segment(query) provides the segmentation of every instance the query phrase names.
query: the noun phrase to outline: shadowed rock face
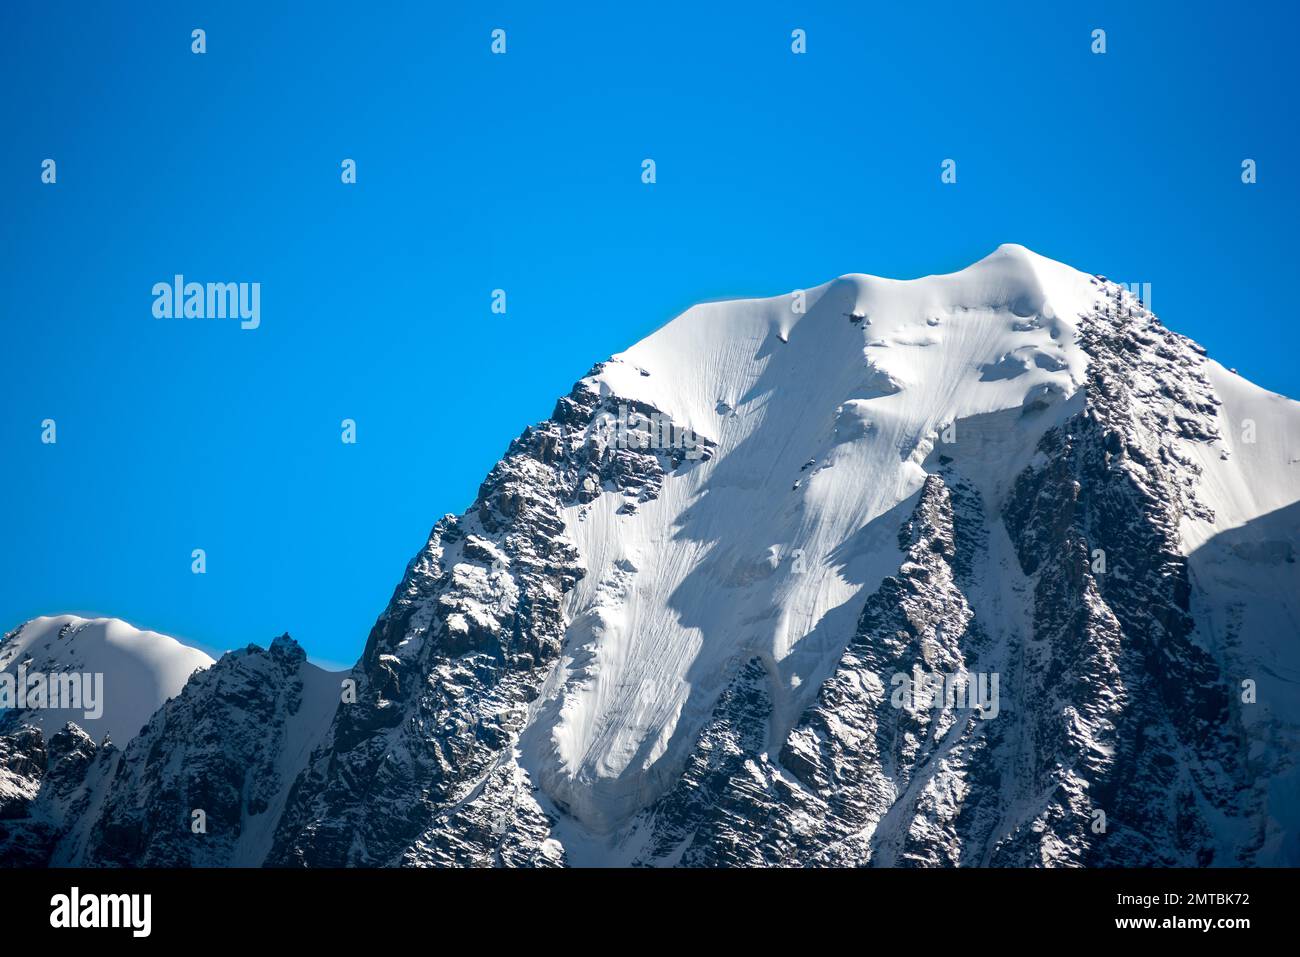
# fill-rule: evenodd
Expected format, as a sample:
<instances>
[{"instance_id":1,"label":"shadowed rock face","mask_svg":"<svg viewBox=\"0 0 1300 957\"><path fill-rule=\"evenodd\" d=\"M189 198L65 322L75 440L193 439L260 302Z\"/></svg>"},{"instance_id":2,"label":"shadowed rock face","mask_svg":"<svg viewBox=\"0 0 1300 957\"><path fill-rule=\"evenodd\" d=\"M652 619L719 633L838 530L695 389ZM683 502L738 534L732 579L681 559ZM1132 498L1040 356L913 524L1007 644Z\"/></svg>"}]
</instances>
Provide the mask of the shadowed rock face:
<instances>
[{"instance_id":1,"label":"shadowed rock face","mask_svg":"<svg viewBox=\"0 0 1300 957\"><path fill-rule=\"evenodd\" d=\"M1284 713L1268 711L1249 728L1274 756L1251 756L1237 684L1258 663L1239 649L1244 617L1205 583L1232 589L1242 563L1276 576L1295 566L1290 513L1213 540L1187 560L1179 538L1185 520L1212 521L1192 448L1216 441L1218 401L1195 345L1168 331L1119 287L1102 283L1103 300L1077 327L1087 376L1068 405L1044 392L1003 416L1043 415L1035 456L1010 468L997 497L959 443L991 425L957 421L957 448L916 451L926 478L884 521L901 560L854 608L856 628L838 640L811 694L783 712L790 695L778 666L764 654L738 653L669 786L610 833L592 836L535 782L520 742L566 649L566 599L588 570L566 529L565 510L617 494L626 513L652 502L696 463L681 450L619 446L601 424L622 405L649 417L659 410L612 394L588 376L558 403L551 418L517 438L464 515L443 517L411 563L350 675L356 695L338 707L340 681L320 682L289 639L229 655L191 681L124 750L96 744L73 725L46 740L32 727L0 735L0 857L6 863L325 866L556 866L590 862L666 866L1113 866L1297 862L1288 812L1269 807L1269 779L1296 771L1283 755L1297 730ZM997 690L993 710L900 701L897 678L922 671ZM984 372L999 382L1039 360L1033 355ZM1229 615L1226 632L1197 611L1199 600ZM204 809L208 833L194 835L191 813ZM1268 578L1264 588L1285 589L1292 578Z\"/></svg>"},{"instance_id":2,"label":"shadowed rock face","mask_svg":"<svg viewBox=\"0 0 1300 957\"><path fill-rule=\"evenodd\" d=\"M277 794L288 787L301 766L292 753L303 744L295 732L298 720L311 712L311 724L325 720L338 698L337 683L319 682L320 671L307 664L304 651L286 635L274 640L266 651L253 646L226 655L208 671L195 676L182 694L165 705L123 753L108 788L103 810L91 830L83 862L92 865L203 866L261 863L264 847L250 853L240 846L245 830L266 827L264 815L278 816Z\"/></svg>"},{"instance_id":3,"label":"shadowed rock face","mask_svg":"<svg viewBox=\"0 0 1300 957\"><path fill-rule=\"evenodd\" d=\"M1243 737L1229 709L1229 689L1213 658L1193 640L1188 567L1179 550L1179 523L1188 512L1212 518L1194 494L1199 471L1171 440L1176 435L1202 442L1215 437L1215 399L1199 368L1201 359L1185 340L1161 329L1126 321L1131 304L1118 300L1084 327L1082 339L1091 356L1086 410L1045 436L1040 447L1048 463L1019 477L1004 517L1025 573L1035 578L1033 645L1025 650L1027 700L1046 703L1027 724L1030 764L1029 792L1043 795L1043 809L998 843L993 863L1024 864L1046 861L1098 865L1209 864L1217 855L1203 807L1234 814L1234 793L1242 784Z\"/></svg>"},{"instance_id":4,"label":"shadowed rock face","mask_svg":"<svg viewBox=\"0 0 1300 957\"><path fill-rule=\"evenodd\" d=\"M6 866L43 866L55 860L59 844L72 824L93 818L93 796L109 772L118 753L108 739L99 747L75 724L69 724L46 739L38 728L26 725L0 737L0 861Z\"/></svg>"},{"instance_id":5,"label":"shadowed rock face","mask_svg":"<svg viewBox=\"0 0 1300 957\"><path fill-rule=\"evenodd\" d=\"M327 720L320 703L330 706L337 700L337 682L320 682L321 671L306 663L302 649L285 635L265 650L252 646L226 655L207 670L196 673L180 695L165 704L123 751L106 742L99 747L74 724L54 734L46 748L37 729L26 727L0 738L0 752L10 755L8 766L37 784L30 799L12 810L0 833L5 863L22 863L15 848L26 848L30 862L95 866L222 866L262 862L266 845L249 849L244 831L263 823L263 814L278 818L282 796L302 765L293 763L294 749L302 744L296 730Z\"/></svg>"}]
</instances>

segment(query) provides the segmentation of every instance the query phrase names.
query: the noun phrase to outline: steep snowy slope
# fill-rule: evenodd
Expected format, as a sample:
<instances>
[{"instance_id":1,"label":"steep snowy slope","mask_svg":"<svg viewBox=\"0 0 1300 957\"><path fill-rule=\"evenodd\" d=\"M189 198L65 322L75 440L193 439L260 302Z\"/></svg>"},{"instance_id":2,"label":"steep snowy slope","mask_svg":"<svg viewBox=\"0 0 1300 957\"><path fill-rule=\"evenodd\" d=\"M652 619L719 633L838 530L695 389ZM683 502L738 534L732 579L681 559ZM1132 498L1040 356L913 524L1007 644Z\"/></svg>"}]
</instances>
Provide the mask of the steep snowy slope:
<instances>
[{"instance_id":1,"label":"steep snowy slope","mask_svg":"<svg viewBox=\"0 0 1300 957\"><path fill-rule=\"evenodd\" d=\"M1256 702L1242 713L1251 764L1268 783L1259 805L1265 824L1258 858L1276 864L1300 862L1300 741L1300 505L1296 477L1300 469L1300 420L1295 402L1262 390L1211 361L1206 373L1222 403L1217 421L1221 450L1200 444L1196 449L1202 470L1199 495L1214 512L1214 522L1194 517L1182 527L1193 590L1191 608L1200 639L1219 654L1239 696L1246 691L1241 682L1251 682Z\"/></svg>"},{"instance_id":2,"label":"steep snowy slope","mask_svg":"<svg viewBox=\"0 0 1300 957\"><path fill-rule=\"evenodd\" d=\"M36 618L22 625L0 641L0 671L14 676L15 685L21 667L27 676L58 674L90 675L83 688L93 696L92 687L102 687L102 700L97 702L102 713L97 717L87 717L87 707L69 708L32 707L0 712L0 720L8 727L20 722L37 726L49 735L68 722L75 722L97 743L108 733L120 748L133 738L166 700L177 695L192 674L213 664L209 656L170 637L150 631L143 631L117 619L86 619L67 615Z\"/></svg>"},{"instance_id":3,"label":"steep snowy slope","mask_svg":"<svg viewBox=\"0 0 1300 957\"><path fill-rule=\"evenodd\" d=\"M908 282L850 275L808 292L803 315L795 297L697 306L604 367L595 380L600 391L649 404L718 444L715 458L672 483L634 515L623 514L614 495L566 510L566 528L586 560L587 574L568 599L570 650L547 691L550 701L530 730L528 763L546 790L592 828L607 830L650 802L675 776L739 658L759 657L771 673L777 742L807 705L851 633L867 597L900 562L893 542L900 518L872 524L918 492L926 476L923 462L938 441L978 445L993 484L1011 479L1016 461L1027 461L1051 415L1031 416L984 430L977 444L952 423L1037 403L1058 406L1082 383L1086 357L1075 339L1079 318L1090 309L1098 291L1091 278L1015 246L1006 246L961 273Z\"/></svg>"}]
</instances>

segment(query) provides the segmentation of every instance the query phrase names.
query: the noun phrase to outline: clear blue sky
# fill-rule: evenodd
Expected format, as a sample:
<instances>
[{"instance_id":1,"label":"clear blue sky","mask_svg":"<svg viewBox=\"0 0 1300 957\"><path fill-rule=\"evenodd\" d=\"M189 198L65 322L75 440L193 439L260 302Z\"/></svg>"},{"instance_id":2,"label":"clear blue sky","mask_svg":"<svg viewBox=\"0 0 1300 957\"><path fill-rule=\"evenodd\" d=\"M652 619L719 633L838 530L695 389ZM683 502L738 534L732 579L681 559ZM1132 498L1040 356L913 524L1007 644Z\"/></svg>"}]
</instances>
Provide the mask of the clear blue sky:
<instances>
[{"instance_id":1,"label":"clear blue sky","mask_svg":"<svg viewBox=\"0 0 1300 957\"><path fill-rule=\"evenodd\" d=\"M0 544L0 629L35 615L72 611L112 615L219 650L292 632L318 661L352 662L410 558L440 514L463 511L506 444L594 364L701 299L774 295L853 271L905 278L960 268L1008 240L1120 281L1150 282L1163 320L1266 388L1300 396L1293 304L1297 213L1296 6L1186 3L796 4L476 5L429 4L111 3L6 1L0 8ZM151 287L179 272L198 280L261 282L261 329L153 319ZM942 159L958 160L958 185L940 184ZM791 55L790 30L807 30L808 54ZM507 289L508 314L490 313L491 289ZM190 574L190 551L207 549L207 575ZM1240 162L1258 160L1259 183L1241 185ZM57 420L58 445L40 444L42 419ZM358 444L340 442L342 418L358 420ZM340 184L342 159L358 161L358 184ZM490 31L507 30L507 55L490 54ZM657 160L658 184L639 182L644 157ZM191 54L192 28L207 30L207 54ZM57 184L40 183L42 159L57 160ZM1106 29L1108 53L1092 55L1090 32Z\"/></svg>"}]
</instances>

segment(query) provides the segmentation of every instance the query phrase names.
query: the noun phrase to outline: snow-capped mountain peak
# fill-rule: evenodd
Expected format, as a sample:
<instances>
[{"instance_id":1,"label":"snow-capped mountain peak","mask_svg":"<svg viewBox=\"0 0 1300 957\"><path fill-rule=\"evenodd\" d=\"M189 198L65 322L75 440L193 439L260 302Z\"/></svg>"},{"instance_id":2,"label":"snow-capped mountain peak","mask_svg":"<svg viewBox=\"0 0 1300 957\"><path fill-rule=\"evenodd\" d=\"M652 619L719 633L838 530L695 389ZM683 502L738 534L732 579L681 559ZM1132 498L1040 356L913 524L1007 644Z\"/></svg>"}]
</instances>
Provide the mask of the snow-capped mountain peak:
<instances>
[{"instance_id":1,"label":"snow-capped mountain peak","mask_svg":"<svg viewBox=\"0 0 1300 957\"><path fill-rule=\"evenodd\" d=\"M513 442L464 516L441 519L376 624L358 668L358 705L338 710L330 740L287 804L269 860L274 863L535 864L1130 864L1297 860L1300 805L1289 799L1298 770L1285 745L1300 729L1294 666L1300 587L1288 537L1300 491L1300 406L1233 379L1122 287L1009 245L960 272L902 282L855 274L785 297L698 305L580 380L551 416ZM889 688L917 668L1002 691L1001 702L976 712L899 710ZM1248 730L1266 738L1259 760L1241 761L1237 743Z\"/></svg>"},{"instance_id":2,"label":"snow-capped mountain peak","mask_svg":"<svg viewBox=\"0 0 1300 957\"><path fill-rule=\"evenodd\" d=\"M902 281L855 274L782 297L698 305L580 379L549 417L515 438L464 515L444 515L406 570L347 679L310 668L289 639L227 655L158 711L125 753L96 746L80 731L0 733L0 819L25 815L0 854L64 862L319 865L1189 865L1300 862L1300 688L1300 406L1226 371L1123 288L1009 244L960 272ZM192 788L221 829L221 839L187 844L182 826ZM897 696L900 677L943 679L939 701Z\"/></svg>"},{"instance_id":3,"label":"snow-capped mountain peak","mask_svg":"<svg viewBox=\"0 0 1300 957\"><path fill-rule=\"evenodd\" d=\"M918 492L927 474L924 462L939 442L978 450L993 501L1006 491L1015 461L1027 462L1041 433L1058 418L1043 408L1063 403L1082 383L1087 358L1076 339L1077 325L1100 296L1094 278L1009 244L959 273L905 281L850 274L798 295L696 306L604 366L592 381L601 392L649 405L718 444L715 456L667 484L657 499L627 516L617 495L566 509L568 531L587 561L587 574L569 597L571 649L548 690L552 696L527 738L543 786L593 828L608 829L647 803L674 777L738 659L758 655L772 674L779 741L819 687L868 596L899 563L893 529L873 524ZM1029 407L1036 411L987 427L977 417ZM968 427L985 433L979 443L959 441Z\"/></svg>"},{"instance_id":4,"label":"snow-capped mountain peak","mask_svg":"<svg viewBox=\"0 0 1300 957\"><path fill-rule=\"evenodd\" d=\"M67 675L84 679L87 701L75 708L30 707L23 709L14 704L5 719L35 725L50 735L69 721L77 724L97 743L108 734L119 748L127 744L164 702L178 694L193 673L211 666L213 658L164 634L138 629L123 621L109 618L84 619L70 614L31 619L0 640L0 671L12 676L16 684L20 671L33 683L38 676ZM100 689L99 701L94 700L96 687Z\"/></svg>"}]
</instances>

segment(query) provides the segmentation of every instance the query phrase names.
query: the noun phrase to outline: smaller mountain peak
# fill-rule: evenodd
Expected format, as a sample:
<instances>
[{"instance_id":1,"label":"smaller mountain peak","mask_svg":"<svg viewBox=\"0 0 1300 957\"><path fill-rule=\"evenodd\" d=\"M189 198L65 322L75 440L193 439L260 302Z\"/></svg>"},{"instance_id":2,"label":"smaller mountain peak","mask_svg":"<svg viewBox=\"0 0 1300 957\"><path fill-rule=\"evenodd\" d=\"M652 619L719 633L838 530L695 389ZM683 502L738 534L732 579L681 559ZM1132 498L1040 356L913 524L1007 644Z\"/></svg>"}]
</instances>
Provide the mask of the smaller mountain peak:
<instances>
[{"instance_id":1,"label":"smaller mountain peak","mask_svg":"<svg viewBox=\"0 0 1300 957\"><path fill-rule=\"evenodd\" d=\"M289 659L295 661L301 661L306 659L306 652L287 632L273 639L268 650L273 657Z\"/></svg>"},{"instance_id":2,"label":"smaller mountain peak","mask_svg":"<svg viewBox=\"0 0 1300 957\"><path fill-rule=\"evenodd\" d=\"M1023 258L1035 258L1039 259L1044 258L1024 245L1017 243L1002 243L989 256L1011 256Z\"/></svg>"},{"instance_id":3,"label":"smaller mountain peak","mask_svg":"<svg viewBox=\"0 0 1300 957\"><path fill-rule=\"evenodd\" d=\"M208 654L164 634L139 629L120 619L60 615L34 618L8 634L0 644L0 670L16 677L20 667L25 670L29 682L37 681L59 692L48 691L45 704L14 709L21 719L51 733L72 721L94 741L110 734L114 740L129 742L163 703L180 692L192 674L214 664Z\"/></svg>"},{"instance_id":4,"label":"smaller mountain peak","mask_svg":"<svg viewBox=\"0 0 1300 957\"><path fill-rule=\"evenodd\" d=\"M973 263L968 268L974 270L994 268L1011 273L1020 272L1023 276L1033 277L1043 266L1060 268L1063 264L1042 255L1021 244L1013 243L1002 243L987 255Z\"/></svg>"}]
</instances>

